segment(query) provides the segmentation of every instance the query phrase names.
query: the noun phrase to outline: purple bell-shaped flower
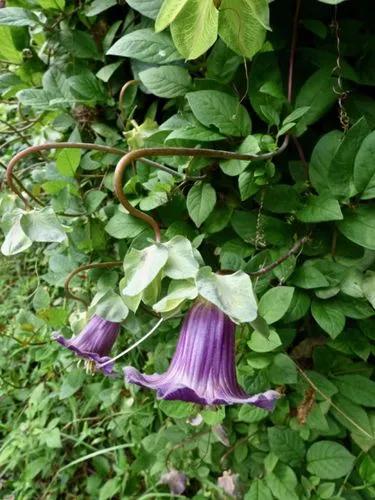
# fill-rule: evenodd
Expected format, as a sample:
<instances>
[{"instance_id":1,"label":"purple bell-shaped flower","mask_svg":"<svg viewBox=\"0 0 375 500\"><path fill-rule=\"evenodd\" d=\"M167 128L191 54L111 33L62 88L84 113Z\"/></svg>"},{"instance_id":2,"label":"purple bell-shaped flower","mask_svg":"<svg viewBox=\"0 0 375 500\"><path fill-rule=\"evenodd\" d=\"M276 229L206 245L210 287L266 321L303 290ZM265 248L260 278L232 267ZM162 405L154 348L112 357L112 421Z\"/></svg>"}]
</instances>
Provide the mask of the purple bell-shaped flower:
<instances>
[{"instance_id":1,"label":"purple bell-shaped flower","mask_svg":"<svg viewBox=\"0 0 375 500\"><path fill-rule=\"evenodd\" d=\"M205 301L198 301L189 312L184 321L174 356L166 373L149 375L141 373L133 367L124 368L125 378L128 382L156 390L159 399L178 400L206 405L225 405L249 403L268 410L273 410L276 400L280 396L277 391L271 390L251 396L246 393L239 385L236 377L234 343L235 324L219 309L214 305Z\"/></svg>"},{"instance_id":2,"label":"purple bell-shaped flower","mask_svg":"<svg viewBox=\"0 0 375 500\"><path fill-rule=\"evenodd\" d=\"M111 375L113 368L113 364L110 360L109 354L117 338L120 328L120 324L106 320L95 314L80 333L76 336L70 339L66 339L58 332L53 333L53 338L58 342L72 351L78 356L86 360L88 368L92 370L97 369L101 369L105 375ZM105 363L103 367L101 365Z\"/></svg>"}]
</instances>

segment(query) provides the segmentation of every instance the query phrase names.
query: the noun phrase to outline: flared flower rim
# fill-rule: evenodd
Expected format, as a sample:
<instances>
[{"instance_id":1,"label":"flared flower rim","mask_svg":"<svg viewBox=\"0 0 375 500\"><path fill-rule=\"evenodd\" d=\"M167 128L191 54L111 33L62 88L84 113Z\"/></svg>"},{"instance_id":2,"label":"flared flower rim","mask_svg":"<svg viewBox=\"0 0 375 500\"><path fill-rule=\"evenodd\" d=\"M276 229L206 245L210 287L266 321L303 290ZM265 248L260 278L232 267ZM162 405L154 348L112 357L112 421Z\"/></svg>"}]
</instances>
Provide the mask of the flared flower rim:
<instances>
[{"instance_id":1,"label":"flared flower rim","mask_svg":"<svg viewBox=\"0 0 375 500\"><path fill-rule=\"evenodd\" d=\"M197 389L190 387L185 383L181 383L177 380L171 381L164 380L166 375L160 374L146 375L141 373L134 367L128 366L124 368L124 375L127 382L152 389L156 390L157 398L167 400L178 400L188 402L192 402L206 406L219 405L251 404L268 411L273 411L277 401L281 396L276 390L270 390L250 396L243 391L237 394L233 394L228 391L221 390L220 397L210 398L199 393Z\"/></svg>"},{"instance_id":2,"label":"flared flower rim","mask_svg":"<svg viewBox=\"0 0 375 500\"><path fill-rule=\"evenodd\" d=\"M94 362L96 369L102 371L106 375L113 375L114 362L110 362L112 358L108 356L101 356L96 353L83 350L72 344L72 339L67 339L58 332L53 332L52 338L73 352L78 356L88 360ZM101 365L105 363L102 367Z\"/></svg>"}]
</instances>

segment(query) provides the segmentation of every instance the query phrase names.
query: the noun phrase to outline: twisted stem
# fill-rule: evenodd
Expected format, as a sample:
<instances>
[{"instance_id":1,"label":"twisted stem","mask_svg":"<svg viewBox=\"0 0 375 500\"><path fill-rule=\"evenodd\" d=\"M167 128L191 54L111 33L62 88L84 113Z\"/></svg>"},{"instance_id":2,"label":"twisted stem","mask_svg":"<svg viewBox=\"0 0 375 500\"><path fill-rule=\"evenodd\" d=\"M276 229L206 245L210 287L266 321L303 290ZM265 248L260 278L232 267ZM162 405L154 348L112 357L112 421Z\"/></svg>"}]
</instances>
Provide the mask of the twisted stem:
<instances>
[{"instance_id":1,"label":"twisted stem","mask_svg":"<svg viewBox=\"0 0 375 500\"><path fill-rule=\"evenodd\" d=\"M283 143L276 151L259 155L247 154L223 150L174 147L145 148L134 150L127 153L121 158L116 167L114 177L114 186L116 195L120 202L130 214L144 221L150 225L154 231L156 242L160 242L160 229L159 225L154 218L133 207L123 192L123 177L127 166L133 162L142 158L162 156L176 156L199 157L205 157L219 159L232 159L249 161L264 160L268 160L281 153L287 148L289 141L289 136L285 136Z\"/></svg>"},{"instance_id":2,"label":"twisted stem","mask_svg":"<svg viewBox=\"0 0 375 500\"><path fill-rule=\"evenodd\" d=\"M74 294L70 289L70 283L75 276L81 272L87 270L97 268L102 268L107 269L123 265L122 264L122 261L107 261L109 262L94 263L82 265L75 269L71 272L69 274L65 280L64 285L64 289L65 295L68 299L72 299L83 303L86 307L90 304L86 300Z\"/></svg>"}]
</instances>

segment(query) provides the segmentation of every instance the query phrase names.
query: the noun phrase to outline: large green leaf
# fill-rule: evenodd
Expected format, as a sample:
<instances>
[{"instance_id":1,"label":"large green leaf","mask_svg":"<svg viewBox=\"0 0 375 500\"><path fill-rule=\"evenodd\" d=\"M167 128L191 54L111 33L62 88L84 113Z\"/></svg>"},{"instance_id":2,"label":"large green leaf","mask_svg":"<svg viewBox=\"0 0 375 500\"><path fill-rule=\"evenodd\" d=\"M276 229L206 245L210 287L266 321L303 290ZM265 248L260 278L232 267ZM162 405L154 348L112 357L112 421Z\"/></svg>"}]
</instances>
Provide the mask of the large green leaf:
<instances>
[{"instance_id":1,"label":"large green leaf","mask_svg":"<svg viewBox=\"0 0 375 500\"><path fill-rule=\"evenodd\" d=\"M150 28L146 28L131 32L120 38L108 51L106 55L114 55L136 59L145 62L157 64L167 64L182 59L181 55L177 52L169 35L165 33L156 33Z\"/></svg>"},{"instance_id":2,"label":"large green leaf","mask_svg":"<svg viewBox=\"0 0 375 500\"><path fill-rule=\"evenodd\" d=\"M266 30L265 26L268 26L268 4L267 0L222 0L220 4L219 27L219 35L228 46L235 52L246 57L251 58L261 49L265 38Z\"/></svg>"},{"instance_id":3,"label":"large green leaf","mask_svg":"<svg viewBox=\"0 0 375 500\"><path fill-rule=\"evenodd\" d=\"M365 119L362 118L354 124L343 137L331 161L328 174L328 179L331 192L338 197L349 197L354 195L358 192L355 187L353 178L354 164L359 147L366 136L370 131Z\"/></svg>"},{"instance_id":4,"label":"large green leaf","mask_svg":"<svg viewBox=\"0 0 375 500\"><path fill-rule=\"evenodd\" d=\"M186 96L194 116L204 125L208 127L213 126L217 128L221 133L231 136L245 136L249 134L251 130L251 122L248 113L244 107L240 104L238 99L226 93L214 90L203 90L189 93Z\"/></svg>"},{"instance_id":5,"label":"large green leaf","mask_svg":"<svg viewBox=\"0 0 375 500\"><path fill-rule=\"evenodd\" d=\"M309 110L299 121L295 129L295 134L299 136L306 131L307 127L318 120L323 115L327 112L337 99L337 97L333 90L335 81L331 76L332 67L328 69L324 68L317 71L305 81L298 93L296 98L295 107L298 108L308 106Z\"/></svg>"},{"instance_id":6,"label":"large green leaf","mask_svg":"<svg viewBox=\"0 0 375 500\"><path fill-rule=\"evenodd\" d=\"M362 193L361 199L369 199L375 197L375 131L373 131L364 139L358 151L354 161L354 170L353 174L354 178L354 185L358 192Z\"/></svg>"},{"instance_id":7,"label":"large green leaf","mask_svg":"<svg viewBox=\"0 0 375 500\"><path fill-rule=\"evenodd\" d=\"M161 7L155 22L155 30L158 32L163 30L175 19L187 2L189 0L164 0Z\"/></svg>"},{"instance_id":8,"label":"large green leaf","mask_svg":"<svg viewBox=\"0 0 375 500\"><path fill-rule=\"evenodd\" d=\"M168 66L153 67L140 72L139 77L149 92L159 97L170 98L184 95L191 89L191 78L188 71L184 68L176 66Z\"/></svg>"},{"instance_id":9,"label":"large green leaf","mask_svg":"<svg viewBox=\"0 0 375 500\"><path fill-rule=\"evenodd\" d=\"M291 429L285 428L273 427L268 429L268 437L271 450L281 461L294 466L299 464L304 459L305 449L304 443L298 432Z\"/></svg>"},{"instance_id":10,"label":"large green leaf","mask_svg":"<svg viewBox=\"0 0 375 500\"><path fill-rule=\"evenodd\" d=\"M344 219L337 224L339 231L343 234L350 240L357 244L369 249L375 250L375 207L369 205L365 206L360 206L354 209L347 209L343 211Z\"/></svg>"},{"instance_id":11,"label":"large green leaf","mask_svg":"<svg viewBox=\"0 0 375 500\"><path fill-rule=\"evenodd\" d=\"M147 288L157 276L166 263L168 258L168 251L166 247L160 244L156 244L141 250L131 249L124 259L125 282L122 291L123 295L134 297Z\"/></svg>"},{"instance_id":12,"label":"large green leaf","mask_svg":"<svg viewBox=\"0 0 375 500\"><path fill-rule=\"evenodd\" d=\"M30 10L18 7L6 7L0 9L0 26L10 26L14 27L33 26L37 25L38 19L34 13Z\"/></svg>"},{"instance_id":13,"label":"large green leaf","mask_svg":"<svg viewBox=\"0 0 375 500\"><path fill-rule=\"evenodd\" d=\"M67 238L64 230L54 212L51 208L47 207L40 210L36 210L25 213L22 217L20 222L22 228L25 233L32 241L39 242L64 242Z\"/></svg>"},{"instance_id":14,"label":"large green leaf","mask_svg":"<svg viewBox=\"0 0 375 500\"><path fill-rule=\"evenodd\" d=\"M323 479L337 479L346 475L352 468L355 458L348 450L338 443L331 441L320 441L314 443L309 449L307 453L307 469L312 473Z\"/></svg>"},{"instance_id":15,"label":"large green leaf","mask_svg":"<svg viewBox=\"0 0 375 500\"><path fill-rule=\"evenodd\" d=\"M249 276L241 271L228 275L221 275L213 273L210 268L206 267L199 271L197 279L197 283L199 295L214 304L229 316L236 322L240 323L249 322L255 320L257 316L257 306L251 282Z\"/></svg>"},{"instance_id":16,"label":"large green leaf","mask_svg":"<svg viewBox=\"0 0 375 500\"><path fill-rule=\"evenodd\" d=\"M216 193L214 189L210 184L202 182L198 182L191 188L188 194L187 199L187 208L190 216L198 228L205 221L212 211L216 203Z\"/></svg>"},{"instance_id":17,"label":"large green leaf","mask_svg":"<svg viewBox=\"0 0 375 500\"><path fill-rule=\"evenodd\" d=\"M185 59L196 59L209 49L215 43L217 36L219 15L214 3L212 0L187 0L171 25L171 32L173 40L177 49Z\"/></svg>"},{"instance_id":18,"label":"large green leaf","mask_svg":"<svg viewBox=\"0 0 375 500\"><path fill-rule=\"evenodd\" d=\"M271 324L281 319L288 309L291 303L293 297L294 287L280 286L272 288L265 293L260 300L259 305L259 314L265 319L268 324Z\"/></svg>"},{"instance_id":19,"label":"large green leaf","mask_svg":"<svg viewBox=\"0 0 375 500\"><path fill-rule=\"evenodd\" d=\"M156 19L158 13L162 4L163 0L127 0L127 4L135 10L139 12L143 15L152 19Z\"/></svg>"}]
</instances>

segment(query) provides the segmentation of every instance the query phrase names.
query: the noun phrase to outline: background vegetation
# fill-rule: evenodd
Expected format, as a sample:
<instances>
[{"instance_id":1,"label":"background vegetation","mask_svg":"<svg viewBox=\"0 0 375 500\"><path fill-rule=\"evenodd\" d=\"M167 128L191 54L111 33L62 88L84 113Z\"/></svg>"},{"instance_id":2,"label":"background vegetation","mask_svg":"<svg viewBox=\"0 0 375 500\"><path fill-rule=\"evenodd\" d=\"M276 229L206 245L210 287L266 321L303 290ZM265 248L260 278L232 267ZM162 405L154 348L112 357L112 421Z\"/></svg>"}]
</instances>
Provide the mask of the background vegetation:
<instances>
[{"instance_id":1,"label":"background vegetation","mask_svg":"<svg viewBox=\"0 0 375 500\"><path fill-rule=\"evenodd\" d=\"M102 1L24 0L0 2L0 109L2 252L0 274L0 498L55 498L149 498L172 497L168 485L159 484L164 473L176 468L189 478L183 496L194 499L236 497L248 500L340 499L357 500L375 497L374 415L375 393L371 364L375 292L375 105L371 97L375 80L375 14L371 1L265 0L206 0L168 1L154 0ZM288 149L271 160L257 162L183 157L160 157L156 160L183 174L183 178L138 162L127 174L125 192L140 209L152 214L160 222L164 241L180 234L190 240L211 268L255 273L284 256L282 264L252 279L261 317L272 327L266 336L243 323L236 334L238 377L249 393L277 387L283 395L272 414L248 405L203 410L187 403L156 401L154 393L125 385L121 377L112 379L86 374L73 355L51 340L51 331L78 332L88 319L85 305L65 299L63 285L68 274L82 264L122 259L130 248L145 248L153 234L146 224L121 210L113 191L114 154L78 150L40 151L24 160L16 170L31 210L6 186L4 174L8 161L27 146L56 141L89 142L121 148L190 146L254 153L275 151L289 133ZM118 268L85 270L72 280L72 289L83 300L97 299L91 310L121 318L129 312L117 289L124 272ZM150 373L164 371L173 352L182 316L163 322L156 334L131 353L126 362ZM149 309L133 308L124 321L118 351L141 337L156 321L149 308L168 293L166 282L159 280L151 293L142 297ZM141 83L129 85L119 105L120 88L134 78ZM199 412L203 420L198 426L191 423ZM190 305L186 301L178 305L183 313Z\"/></svg>"}]
</instances>

